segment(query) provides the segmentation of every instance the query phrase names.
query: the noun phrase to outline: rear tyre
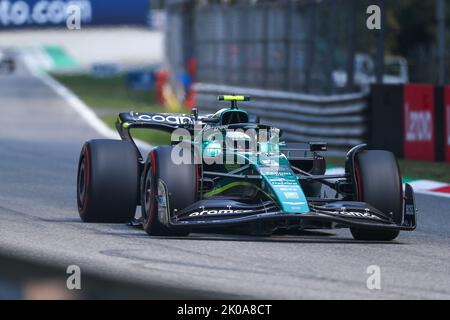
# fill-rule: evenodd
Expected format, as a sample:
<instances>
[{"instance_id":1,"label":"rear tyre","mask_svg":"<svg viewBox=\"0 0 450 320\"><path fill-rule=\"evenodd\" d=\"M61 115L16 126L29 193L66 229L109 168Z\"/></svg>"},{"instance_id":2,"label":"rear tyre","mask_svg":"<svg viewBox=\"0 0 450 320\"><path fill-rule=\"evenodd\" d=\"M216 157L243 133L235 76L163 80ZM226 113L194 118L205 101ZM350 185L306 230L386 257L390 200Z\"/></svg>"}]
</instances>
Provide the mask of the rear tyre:
<instances>
[{"instance_id":1,"label":"rear tyre","mask_svg":"<svg viewBox=\"0 0 450 320\"><path fill-rule=\"evenodd\" d=\"M79 215L84 222L115 223L122 223L130 221L134 217L137 204L139 180L138 181L139 170L137 153L132 143L127 141L113 140L92 140L84 144L81 152L79 161L77 183L77 198Z\"/></svg>"},{"instance_id":2,"label":"rear tyre","mask_svg":"<svg viewBox=\"0 0 450 320\"><path fill-rule=\"evenodd\" d=\"M399 225L402 220L402 211L403 197L401 176L396 158L391 152L379 150L366 150L357 154L355 158L355 165L354 167L357 187L355 200L360 201L364 201L384 213L392 215L393 220ZM396 238L399 234L399 230L375 230L359 228L350 228L351 232L355 240L382 241L390 241Z\"/></svg>"},{"instance_id":3,"label":"rear tyre","mask_svg":"<svg viewBox=\"0 0 450 320\"><path fill-rule=\"evenodd\" d=\"M161 205L160 201L157 197L161 197L161 184L163 184L167 193L168 201L168 214L172 216L181 210L195 202L197 197L197 176L195 164L176 164L172 161L171 154L173 148L170 146L161 146L151 151L148 158L143 175L141 190L141 205L144 222L143 226L145 231L150 235L155 236L188 236L190 229L180 229L170 228L161 222L159 214L159 210ZM165 216L163 217L166 219L170 218Z\"/></svg>"}]
</instances>

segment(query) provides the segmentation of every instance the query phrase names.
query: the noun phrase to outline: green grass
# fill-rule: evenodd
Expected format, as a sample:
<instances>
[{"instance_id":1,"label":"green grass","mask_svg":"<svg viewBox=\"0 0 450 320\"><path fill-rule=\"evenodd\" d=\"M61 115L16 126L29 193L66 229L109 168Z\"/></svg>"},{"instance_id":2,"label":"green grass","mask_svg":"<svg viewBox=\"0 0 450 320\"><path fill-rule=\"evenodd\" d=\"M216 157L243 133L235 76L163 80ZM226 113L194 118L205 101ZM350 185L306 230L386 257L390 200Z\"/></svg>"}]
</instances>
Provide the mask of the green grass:
<instances>
[{"instance_id":1,"label":"green grass","mask_svg":"<svg viewBox=\"0 0 450 320\"><path fill-rule=\"evenodd\" d=\"M126 76L122 75L109 78L98 78L87 75L53 75L54 78L69 88L85 102L89 106L94 109L116 109L122 111L145 111L150 112L155 111L160 112L164 110L162 107L158 106L155 100L155 93L152 91L134 91L127 89Z\"/></svg>"},{"instance_id":2,"label":"green grass","mask_svg":"<svg viewBox=\"0 0 450 320\"><path fill-rule=\"evenodd\" d=\"M155 93L152 91L132 91L127 88L126 79L124 75L108 78L97 78L87 75L51 75L57 80L70 89L82 100L97 113L100 118L110 127L115 129L115 122L119 113L132 111L141 112L167 112L164 108L158 105L155 100ZM170 144L170 136L168 133L156 130L142 129L131 129L132 136L149 143L153 145Z\"/></svg>"},{"instance_id":3,"label":"green grass","mask_svg":"<svg viewBox=\"0 0 450 320\"><path fill-rule=\"evenodd\" d=\"M446 182L450 183L450 163L436 162L417 161L409 160L399 160L399 163L401 170L403 176L413 179L427 179L439 181Z\"/></svg>"},{"instance_id":4,"label":"green grass","mask_svg":"<svg viewBox=\"0 0 450 320\"><path fill-rule=\"evenodd\" d=\"M171 137L169 133L157 130L145 129L135 129L130 130L132 137L149 143L153 145L167 145L171 143ZM118 115L113 115L109 116L105 116L101 117L101 118L106 124L112 128L115 128L115 123Z\"/></svg>"},{"instance_id":5,"label":"green grass","mask_svg":"<svg viewBox=\"0 0 450 320\"><path fill-rule=\"evenodd\" d=\"M410 160L399 159L399 164L401 172L403 176L409 179L426 179L439 181L443 182L450 183L450 164L442 162L416 161ZM344 167L345 158L334 157L330 157L325 159L327 160L327 165Z\"/></svg>"}]
</instances>

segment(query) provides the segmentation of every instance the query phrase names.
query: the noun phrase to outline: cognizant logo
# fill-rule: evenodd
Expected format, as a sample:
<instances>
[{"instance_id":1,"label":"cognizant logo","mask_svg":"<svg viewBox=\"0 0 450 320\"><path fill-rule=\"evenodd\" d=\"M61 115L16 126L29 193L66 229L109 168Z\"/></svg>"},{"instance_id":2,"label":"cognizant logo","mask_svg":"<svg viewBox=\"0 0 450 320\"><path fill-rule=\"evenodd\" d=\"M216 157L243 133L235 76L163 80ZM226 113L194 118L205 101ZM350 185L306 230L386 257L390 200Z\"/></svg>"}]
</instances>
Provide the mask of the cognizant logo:
<instances>
[{"instance_id":1,"label":"cognizant logo","mask_svg":"<svg viewBox=\"0 0 450 320\"><path fill-rule=\"evenodd\" d=\"M80 8L81 18L81 22L88 23L92 21L92 11L91 2L88 0L32 0L0 0L0 26L20 26L31 25L64 24L70 14L68 8L75 5Z\"/></svg>"}]
</instances>

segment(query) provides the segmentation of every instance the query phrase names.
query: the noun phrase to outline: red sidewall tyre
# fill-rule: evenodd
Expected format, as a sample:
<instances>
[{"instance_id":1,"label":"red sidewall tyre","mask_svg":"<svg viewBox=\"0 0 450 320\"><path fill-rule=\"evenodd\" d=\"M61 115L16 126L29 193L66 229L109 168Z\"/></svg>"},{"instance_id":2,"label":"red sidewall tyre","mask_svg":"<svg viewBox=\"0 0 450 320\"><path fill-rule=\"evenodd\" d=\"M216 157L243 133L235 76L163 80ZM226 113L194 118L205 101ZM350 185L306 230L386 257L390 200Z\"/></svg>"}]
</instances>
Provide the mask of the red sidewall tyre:
<instances>
[{"instance_id":1,"label":"red sidewall tyre","mask_svg":"<svg viewBox=\"0 0 450 320\"><path fill-rule=\"evenodd\" d=\"M85 222L121 223L129 221L134 217L137 204L139 183L138 179L139 175L139 167L136 149L131 142L116 140L108 140L92 140L86 143L83 147L80 156L78 168L77 185L77 197L78 209L81 219Z\"/></svg>"}]
</instances>

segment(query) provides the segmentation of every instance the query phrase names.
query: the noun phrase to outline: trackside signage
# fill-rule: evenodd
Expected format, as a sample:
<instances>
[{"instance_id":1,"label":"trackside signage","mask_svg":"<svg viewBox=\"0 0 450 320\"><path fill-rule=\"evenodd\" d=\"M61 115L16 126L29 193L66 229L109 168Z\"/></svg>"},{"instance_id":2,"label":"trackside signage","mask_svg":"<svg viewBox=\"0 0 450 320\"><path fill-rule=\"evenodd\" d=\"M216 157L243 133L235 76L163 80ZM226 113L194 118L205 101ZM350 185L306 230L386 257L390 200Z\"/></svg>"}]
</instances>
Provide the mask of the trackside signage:
<instances>
[{"instance_id":1,"label":"trackside signage","mask_svg":"<svg viewBox=\"0 0 450 320\"><path fill-rule=\"evenodd\" d=\"M47 27L57 27L66 26L66 22L70 14L69 8L75 6L79 7L81 18L81 25L143 25L147 24L149 9L149 0L0 0L0 31L3 29L26 28Z\"/></svg>"},{"instance_id":2,"label":"trackside signage","mask_svg":"<svg viewBox=\"0 0 450 320\"><path fill-rule=\"evenodd\" d=\"M444 136L445 146L445 157L447 162L450 162L450 86L446 86L444 90L444 96L445 106L444 114L445 118L444 127L444 132L445 138Z\"/></svg>"},{"instance_id":3,"label":"trackside signage","mask_svg":"<svg viewBox=\"0 0 450 320\"><path fill-rule=\"evenodd\" d=\"M404 157L408 159L421 160L429 160L433 161L435 157L435 145L434 122L435 113L434 98L434 86L425 84L409 84L404 86Z\"/></svg>"}]
</instances>

